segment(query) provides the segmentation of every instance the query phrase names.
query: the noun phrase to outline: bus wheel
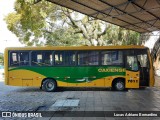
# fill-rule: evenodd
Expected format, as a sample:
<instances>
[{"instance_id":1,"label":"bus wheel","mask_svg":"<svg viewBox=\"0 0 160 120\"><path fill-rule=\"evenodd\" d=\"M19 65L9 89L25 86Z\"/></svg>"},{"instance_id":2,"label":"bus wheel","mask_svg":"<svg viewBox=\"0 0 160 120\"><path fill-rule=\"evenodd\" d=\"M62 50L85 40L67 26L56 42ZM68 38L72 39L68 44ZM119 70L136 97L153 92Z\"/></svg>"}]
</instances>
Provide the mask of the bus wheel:
<instances>
[{"instance_id":1,"label":"bus wheel","mask_svg":"<svg viewBox=\"0 0 160 120\"><path fill-rule=\"evenodd\" d=\"M47 92L51 92L56 90L57 86L56 81L52 79L47 79L43 82L42 86L43 90L45 90Z\"/></svg>"},{"instance_id":2,"label":"bus wheel","mask_svg":"<svg viewBox=\"0 0 160 120\"><path fill-rule=\"evenodd\" d=\"M123 91L125 89L125 85L123 81L121 80L117 80L114 84L114 89L118 91Z\"/></svg>"}]
</instances>

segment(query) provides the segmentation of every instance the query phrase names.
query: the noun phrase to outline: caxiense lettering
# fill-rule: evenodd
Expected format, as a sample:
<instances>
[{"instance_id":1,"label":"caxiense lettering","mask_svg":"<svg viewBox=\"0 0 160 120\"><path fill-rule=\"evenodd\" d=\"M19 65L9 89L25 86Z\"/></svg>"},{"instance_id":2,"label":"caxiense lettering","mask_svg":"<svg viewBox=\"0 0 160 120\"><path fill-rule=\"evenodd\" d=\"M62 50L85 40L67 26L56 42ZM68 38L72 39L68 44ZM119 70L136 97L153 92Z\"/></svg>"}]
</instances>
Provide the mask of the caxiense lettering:
<instances>
[{"instance_id":1,"label":"caxiense lettering","mask_svg":"<svg viewBox=\"0 0 160 120\"><path fill-rule=\"evenodd\" d=\"M125 69L123 68L100 68L99 67L98 72L125 72Z\"/></svg>"}]
</instances>

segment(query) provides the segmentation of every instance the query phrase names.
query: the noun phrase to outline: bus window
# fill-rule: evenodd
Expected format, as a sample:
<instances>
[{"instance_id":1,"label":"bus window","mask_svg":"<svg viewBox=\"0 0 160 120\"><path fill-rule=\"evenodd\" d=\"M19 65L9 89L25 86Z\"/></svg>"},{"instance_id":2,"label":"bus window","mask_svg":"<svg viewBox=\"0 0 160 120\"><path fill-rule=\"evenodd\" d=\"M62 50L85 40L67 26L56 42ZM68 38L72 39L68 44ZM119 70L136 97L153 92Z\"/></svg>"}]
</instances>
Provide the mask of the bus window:
<instances>
[{"instance_id":1,"label":"bus window","mask_svg":"<svg viewBox=\"0 0 160 120\"><path fill-rule=\"evenodd\" d=\"M92 65L90 66L94 65L98 65L99 63L99 52L95 51L90 51L86 52L88 51L82 51L84 52L79 52L78 55L78 65Z\"/></svg>"},{"instance_id":2,"label":"bus window","mask_svg":"<svg viewBox=\"0 0 160 120\"><path fill-rule=\"evenodd\" d=\"M20 57L20 66L28 66L29 64L29 52L21 52L19 53Z\"/></svg>"},{"instance_id":3,"label":"bus window","mask_svg":"<svg viewBox=\"0 0 160 120\"><path fill-rule=\"evenodd\" d=\"M64 65L64 52L62 51L57 51L54 53L55 57L54 55L55 59L55 65Z\"/></svg>"},{"instance_id":4,"label":"bus window","mask_svg":"<svg viewBox=\"0 0 160 120\"><path fill-rule=\"evenodd\" d=\"M50 51L42 51L36 52L38 51L33 51L31 57L32 55L32 65L35 66L51 66L53 61L51 60L53 60L52 57L52 52Z\"/></svg>"},{"instance_id":5,"label":"bus window","mask_svg":"<svg viewBox=\"0 0 160 120\"><path fill-rule=\"evenodd\" d=\"M123 52L121 51L104 51L102 52L101 53L101 59L102 65L123 65Z\"/></svg>"},{"instance_id":6,"label":"bus window","mask_svg":"<svg viewBox=\"0 0 160 120\"><path fill-rule=\"evenodd\" d=\"M87 51L82 51L84 52L79 52L78 55L78 65L88 65L89 61L88 51L87 53Z\"/></svg>"},{"instance_id":7,"label":"bus window","mask_svg":"<svg viewBox=\"0 0 160 120\"><path fill-rule=\"evenodd\" d=\"M52 52L43 52L44 62L43 66L44 65L47 66L51 66L53 62L52 56Z\"/></svg>"},{"instance_id":8,"label":"bus window","mask_svg":"<svg viewBox=\"0 0 160 120\"><path fill-rule=\"evenodd\" d=\"M89 62L88 60L89 64L90 65L98 65L99 63L99 52L95 51L90 51L89 53L88 51Z\"/></svg>"},{"instance_id":9,"label":"bus window","mask_svg":"<svg viewBox=\"0 0 160 120\"><path fill-rule=\"evenodd\" d=\"M27 52L11 52L10 57L10 66L28 66L29 64L29 53Z\"/></svg>"},{"instance_id":10,"label":"bus window","mask_svg":"<svg viewBox=\"0 0 160 120\"><path fill-rule=\"evenodd\" d=\"M19 66L19 57L17 52L11 52L10 55L10 66Z\"/></svg>"},{"instance_id":11,"label":"bus window","mask_svg":"<svg viewBox=\"0 0 160 120\"><path fill-rule=\"evenodd\" d=\"M31 54L32 60L32 65L35 66L42 66L43 65L42 62L42 52L37 52L36 51L32 52L32 56Z\"/></svg>"},{"instance_id":12,"label":"bus window","mask_svg":"<svg viewBox=\"0 0 160 120\"><path fill-rule=\"evenodd\" d=\"M149 63L147 53L143 53L142 51L140 52L138 52L137 57L140 64L140 67L149 67L149 65L148 61Z\"/></svg>"},{"instance_id":13,"label":"bus window","mask_svg":"<svg viewBox=\"0 0 160 120\"><path fill-rule=\"evenodd\" d=\"M133 71L138 71L138 64L136 56L127 56L126 69Z\"/></svg>"},{"instance_id":14,"label":"bus window","mask_svg":"<svg viewBox=\"0 0 160 120\"><path fill-rule=\"evenodd\" d=\"M73 64L73 67L76 63L76 56L74 51L66 51L65 54L65 65L71 65L72 66Z\"/></svg>"}]
</instances>

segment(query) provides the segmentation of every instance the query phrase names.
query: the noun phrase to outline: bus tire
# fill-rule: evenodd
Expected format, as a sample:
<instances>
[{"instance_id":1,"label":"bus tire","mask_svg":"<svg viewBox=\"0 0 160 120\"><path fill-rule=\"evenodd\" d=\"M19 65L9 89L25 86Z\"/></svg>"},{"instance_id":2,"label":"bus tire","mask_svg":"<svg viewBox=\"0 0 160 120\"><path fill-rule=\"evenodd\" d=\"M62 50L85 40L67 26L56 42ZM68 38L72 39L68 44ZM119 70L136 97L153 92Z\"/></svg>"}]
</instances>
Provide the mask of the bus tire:
<instances>
[{"instance_id":1,"label":"bus tire","mask_svg":"<svg viewBox=\"0 0 160 120\"><path fill-rule=\"evenodd\" d=\"M114 87L115 90L120 91L126 90L125 89L125 84L123 80L116 80L113 87Z\"/></svg>"},{"instance_id":2,"label":"bus tire","mask_svg":"<svg viewBox=\"0 0 160 120\"><path fill-rule=\"evenodd\" d=\"M42 89L47 92L52 92L56 90L57 86L57 84L55 80L51 79L47 79L43 82L42 87Z\"/></svg>"}]
</instances>

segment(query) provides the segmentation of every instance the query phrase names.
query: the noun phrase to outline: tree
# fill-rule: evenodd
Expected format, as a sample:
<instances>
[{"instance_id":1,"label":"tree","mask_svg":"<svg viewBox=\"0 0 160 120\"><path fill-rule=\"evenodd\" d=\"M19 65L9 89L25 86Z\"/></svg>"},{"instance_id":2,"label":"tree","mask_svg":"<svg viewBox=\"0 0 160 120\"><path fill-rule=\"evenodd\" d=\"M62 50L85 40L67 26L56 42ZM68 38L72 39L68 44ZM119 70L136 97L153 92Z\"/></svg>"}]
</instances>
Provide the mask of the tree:
<instances>
[{"instance_id":1,"label":"tree","mask_svg":"<svg viewBox=\"0 0 160 120\"><path fill-rule=\"evenodd\" d=\"M83 37L77 34L75 36L73 32L72 34L73 30L70 28L60 28L58 29L57 29L51 34L46 35L46 40L47 38L45 45L51 46L49 45L60 46L70 46L81 45L85 45L84 40L81 40L82 38Z\"/></svg>"},{"instance_id":2,"label":"tree","mask_svg":"<svg viewBox=\"0 0 160 120\"><path fill-rule=\"evenodd\" d=\"M8 29L14 33L18 37L20 42L29 46L36 45L36 46L43 45L92 45L96 46L99 45L99 46L111 44L112 45L120 45L125 44L123 45L132 44L140 44L138 40L139 40L139 34L135 32L128 30L126 30L117 26L104 22L100 20L97 20L91 17L86 16L68 9L43 0L17 0L15 4L15 11L14 13L10 13L5 19L8 26Z\"/></svg>"},{"instance_id":3,"label":"tree","mask_svg":"<svg viewBox=\"0 0 160 120\"><path fill-rule=\"evenodd\" d=\"M43 45L47 43L50 43L52 37L57 37L59 33L56 31L60 30L64 30L69 29L66 33L64 32L62 33L68 34L67 32L71 31L72 34L69 36L72 38L76 38L76 40L74 41L81 40L83 36L84 41L88 40L88 44L92 45L95 44L94 41L97 41L97 45L98 44L102 45L100 37L105 33L105 28L103 32L99 24L107 24L99 20L92 20L94 19L87 17L89 16L84 16L79 20L74 19L74 15L78 14L73 11L48 2L43 0L33 5L33 1L25 0L26 1L21 0L17 0L15 4L15 13L11 13L7 16L5 20L6 20L8 27L8 29L14 33L18 37L20 42L30 46L31 45Z\"/></svg>"},{"instance_id":4,"label":"tree","mask_svg":"<svg viewBox=\"0 0 160 120\"><path fill-rule=\"evenodd\" d=\"M8 29L14 33L19 39L20 42L22 43L30 46L34 44L35 45L40 45L44 44L43 42L39 40L40 38L43 39L43 35L42 32L46 30L44 29L48 26L47 25L45 21L46 18L47 20L47 14L51 12L49 10L54 7L54 5L47 3L49 2L42 1L41 4L38 4L38 2L35 6L31 1L24 0L26 1L21 0L17 0L15 4L15 12L9 14L5 19L8 25ZM45 9L46 5L48 9L45 10ZM46 12L43 12L44 11Z\"/></svg>"},{"instance_id":5,"label":"tree","mask_svg":"<svg viewBox=\"0 0 160 120\"><path fill-rule=\"evenodd\" d=\"M0 53L0 65L3 65L4 63L4 57L3 53Z\"/></svg>"},{"instance_id":6,"label":"tree","mask_svg":"<svg viewBox=\"0 0 160 120\"><path fill-rule=\"evenodd\" d=\"M140 33L134 32L136 31L127 30L121 27L115 25L109 24L108 28L106 32L105 39L107 40L107 44L112 45L141 45L141 40L139 39L140 37Z\"/></svg>"}]
</instances>

